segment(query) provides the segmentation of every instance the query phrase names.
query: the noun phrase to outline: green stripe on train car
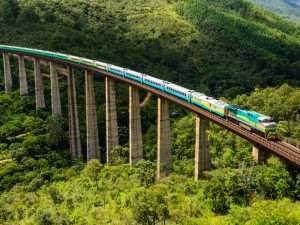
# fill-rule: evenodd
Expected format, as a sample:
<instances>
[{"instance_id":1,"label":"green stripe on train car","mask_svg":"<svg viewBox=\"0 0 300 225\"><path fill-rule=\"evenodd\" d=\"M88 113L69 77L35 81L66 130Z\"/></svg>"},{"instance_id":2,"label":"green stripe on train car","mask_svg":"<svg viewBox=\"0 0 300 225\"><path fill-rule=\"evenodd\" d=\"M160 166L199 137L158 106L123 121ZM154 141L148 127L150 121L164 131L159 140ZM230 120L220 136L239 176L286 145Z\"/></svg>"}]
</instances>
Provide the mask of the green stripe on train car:
<instances>
[{"instance_id":1,"label":"green stripe on train car","mask_svg":"<svg viewBox=\"0 0 300 225\"><path fill-rule=\"evenodd\" d=\"M4 50L8 50L10 49L6 46L1 45L0 48Z\"/></svg>"},{"instance_id":2,"label":"green stripe on train car","mask_svg":"<svg viewBox=\"0 0 300 225\"><path fill-rule=\"evenodd\" d=\"M29 49L23 49L25 53L26 52L31 54L35 54L37 53L33 50Z\"/></svg>"},{"instance_id":3,"label":"green stripe on train car","mask_svg":"<svg viewBox=\"0 0 300 225\"><path fill-rule=\"evenodd\" d=\"M55 55L55 58L59 59L68 60L67 56L65 56Z\"/></svg>"},{"instance_id":4,"label":"green stripe on train car","mask_svg":"<svg viewBox=\"0 0 300 225\"><path fill-rule=\"evenodd\" d=\"M9 50L16 51L23 52L21 48L13 47L8 49Z\"/></svg>"},{"instance_id":5,"label":"green stripe on train car","mask_svg":"<svg viewBox=\"0 0 300 225\"><path fill-rule=\"evenodd\" d=\"M50 57L55 58L55 55L53 53L49 53L45 52L44 55L45 56L46 56Z\"/></svg>"}]
</instances>

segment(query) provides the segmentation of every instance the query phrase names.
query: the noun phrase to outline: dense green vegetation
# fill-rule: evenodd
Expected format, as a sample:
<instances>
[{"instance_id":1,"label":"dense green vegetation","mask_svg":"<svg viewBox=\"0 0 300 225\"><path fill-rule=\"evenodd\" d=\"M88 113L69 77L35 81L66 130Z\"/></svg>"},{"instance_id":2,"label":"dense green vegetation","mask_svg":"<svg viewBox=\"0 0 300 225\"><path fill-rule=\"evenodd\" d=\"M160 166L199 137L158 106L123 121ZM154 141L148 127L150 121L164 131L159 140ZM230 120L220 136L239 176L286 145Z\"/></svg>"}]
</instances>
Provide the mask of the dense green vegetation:
<instances>
[{"instance_id":1,"label":"dense green vegetation","mask_svg":"<svg viewBox=\"0 0 300 225\"><path fill-rule=\"evenodd\" d=\"M275 157L271 157L266 165L254 166L251 151L251 144L215 125L211 125L209 136L212 156L213 170L206 173L206 179L199 182L193 182L194 115L190 114L173 119L172 125L173 145L173 174L159 182L155 182L156 165L155 160L155 125L151 125L144 137L146 160L139 161L132 169L128 165L128 149L126 145L116 147L111 156L111 165L102 165L97 161L90 161L86 166L80 161L71 164L66 143L67 129L63 118L44 112L34 110L33 98L21 99L17 93L0 95L1 110L0 125L1 142L0 155L3 159L14 159L0 164L0 224L133 224L154 224L158 222L169 224L188 224L297 224L300 218L298 201L300 197L299 192L300 175L295 168L289 167ZM281 135L299 144L300 136L298 123L300 107L295 100L300 94L299 88L293 88L285 84L278 88L257 89L250 95L241 95L234 99L232 103L240 103L250 109L259 109L280 121L279 131ZM274 111L274 107L279 103L281 108ZM291 109L291 105L296 107Z\"/></svg>"},{"instance_id":2,"label":"dense green vegetation","mask_svg":"<svg viewBox=\"0 0 300 225\"><path fill-rule=\"evenodd\" d=\"M198 182L193 182L194 158L194 115L175 106L171 106L172 128L173 174L159 181L155 182L156 162L156 101L153 97L142 109L144 153L145 159L138 162L132 168L128 166L128 110L127 87L118 83L116 87L120 143L112 152L110 165L104 165L94 160L85 165L85 154L75 162L71 161L68 147L68 128L66 118L50 114L49 89L49 80L44 79L46 99L45 111L35 110L32 62L26 61L30 92L30 97L21 99L18 93L0 94L0 224L189 224L300 224L300 175L298 170L275 157L271 157L265 165L255 166L251 152L251 144L212 123L208 134L212 156L213 169L205 174L205 179ZM300 138L300 90L294 86L299 86L300 56L300 28L247 2L240 0L187 0L183 1L169 0L152 0L142 1L132 0L106 1L84 0L0 0L0 43L60 51L101 60L151 74L215 96L225 96L228 102L272 116L278 121L278 132L282 139L299 146ZM105 159L105 146L104 85L103 78L99 77L95 81L102 163ZM78 103L83 154L85 149L85 107L82 71L76 71L78 83ZM60 87L64 116L67 111L65 78L60 77ZM18 82L16 60L11 59L15 90ZM3 90L3 76L0 72L0 89ZM47 73L49 69L44 67L43 72Z\"/></svg>"},{"instance_id":3,"label":"dense green vegetation","mask_svg":"<svg viewBox=\"0 0 300 225\"><path fill-rule=\"evenodd\" d=\"M268 1L260 0L252 0L254 3L265 8L273 11L277 14L289 20L299 23L300 21L300 1L298 0L272 0Z\"/></svg>"}]
</instances>

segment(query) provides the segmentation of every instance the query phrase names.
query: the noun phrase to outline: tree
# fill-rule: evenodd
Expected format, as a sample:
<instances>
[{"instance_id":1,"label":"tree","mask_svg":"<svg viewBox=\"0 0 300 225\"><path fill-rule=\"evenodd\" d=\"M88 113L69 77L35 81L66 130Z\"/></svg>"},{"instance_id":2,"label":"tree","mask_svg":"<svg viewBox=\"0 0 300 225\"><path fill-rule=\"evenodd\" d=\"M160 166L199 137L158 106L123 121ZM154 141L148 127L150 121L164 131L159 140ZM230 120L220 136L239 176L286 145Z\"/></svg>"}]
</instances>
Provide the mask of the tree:
<instances>
[{"instance_id":1,"label":"tree","mask_svg":"<svg viewBox=\"0 0 300 225\"><path fill-rule=\"evenodd\" d=\"M17 23L22 24L31 24L35 23L40 22L40 17L36 12L35 7L33 5L29 5L22 8L22 9L20 13L17 18Z\"/></svg>"},{"instance_id":2,"label":"tree","mask_svg":"<svg viewBox=\"0 0 300 225\"><path fill-rule=\"evenodd\" d=\"M137 175L140 180L140 184L145 186L148 187L155 182L156 174L156 164L150 161L142 160L141 160L134 164L134 167Z\"/></svg>"},{"instance_id":3,"label":"tree","mask_svg":"<svg viewBox=\"0 0 300 225\"><path fill-rule=\"evenodd\" d=\"M109 163L112 165L119 165L128 163L129 159L129 149L128 147L116 146L115 146L110 153Z\"/></svg>"},{"instance_id":4,"label":"tree","mask_svg":"<svg viewBox=\"0 0 300 225\"><path fill-rule=\"evenodd\" d=\"M27 135L22 144L22 146L24 150L23 155L18 155L19 158L28 156L33 157L37 156L45 153L45 136L43 135L36 136L32 135Z\"/></svg>"},{"instance_id":5,"label":"tree","mask_svg":"<svg viewBox=\"0 0 300 225\"><path fill-rule=\"evenodd\" d=\"M8 23L13 22L13 16L12 11L9 5L9 2L5 0L1 0L3 1L0 1L0 21L4 23Z\"/></svg>"},{"instance_id":6,"label":"tree","mask_svg":"<svg viewBox=\"0 0 300 225\"><path fill-rule=\"evenodd\" d=\"M19 8L18 3L14 0L0 0L0 22L7 23L9 23L14 22L19 12Z\"/></svg>"},{"instance_id":7,"label":"tree","mask_svg":"<svg viewBox=\"0 0 300 225\"><path fill-rule=\"evenodd\" d=\"M96 181L96 183L99 179L99 174L103 166L99 163L99 160L95 159L93 159L89 161L86 166L82 172L82 174L86 177L90 178L92 181Z\"/></svg>"},{"instance_id":8,"label":"tree","mask_svg":"<svg viewBox=\"0 0 300 225\"><path fill-rule=\"evenodd\" d=\"M167 199L166 197L168 192L164 189L157 187L155 187L141 190L136 192L132 201L131 208L135 219L137 223L144 224L154 225L158 222L162 220L165 225L166 219L170 217L168 208Z\"/></svg>"},{"instance_id":9,"label":"tree","mask_svg":"<svg viewBox=\"0 0 300 225\"><path fill-rule=\"evenodd\" d=\"M47 124L47 132L48 132L46 140L49 147L52 147L58 149L62 149L66 147L67 139L67 131L66 133L67 128L66 124L67 124L64 118L58 114L54 114L50 116L49 116L46 122Z\"/></svg>"}]
</instances>

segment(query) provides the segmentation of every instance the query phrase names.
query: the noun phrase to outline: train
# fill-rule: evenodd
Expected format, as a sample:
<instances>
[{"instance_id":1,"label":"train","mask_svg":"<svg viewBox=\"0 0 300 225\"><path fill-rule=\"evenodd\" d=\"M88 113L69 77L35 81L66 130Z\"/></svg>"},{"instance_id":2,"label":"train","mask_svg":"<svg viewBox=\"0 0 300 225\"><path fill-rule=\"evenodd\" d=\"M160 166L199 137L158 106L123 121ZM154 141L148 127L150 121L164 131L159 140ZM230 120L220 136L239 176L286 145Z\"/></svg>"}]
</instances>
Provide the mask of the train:
<instances>
[{"instance_id":1,"label":"train","mask_svg":"<svg viewBox=\"0 0 300 225\"><path fill-rule=\"evenodd\" d=\"M277 140L276 124L271 117L253 111L249 111L236 105L230 105L223 101L215 99L206 95L206 94L185 88L173 83L153 77L152 76L121 67L98 61L75 56L72 55L59 53L34 49L18 47L14 46L0 45L1 50L17 52L43 56L66 61L98 69L118 75L141 83L172 95L184 100L191 104L195 105L228 120L237 124L245 129L258 134L269 140Z\"/></svg>"}]
</instances>

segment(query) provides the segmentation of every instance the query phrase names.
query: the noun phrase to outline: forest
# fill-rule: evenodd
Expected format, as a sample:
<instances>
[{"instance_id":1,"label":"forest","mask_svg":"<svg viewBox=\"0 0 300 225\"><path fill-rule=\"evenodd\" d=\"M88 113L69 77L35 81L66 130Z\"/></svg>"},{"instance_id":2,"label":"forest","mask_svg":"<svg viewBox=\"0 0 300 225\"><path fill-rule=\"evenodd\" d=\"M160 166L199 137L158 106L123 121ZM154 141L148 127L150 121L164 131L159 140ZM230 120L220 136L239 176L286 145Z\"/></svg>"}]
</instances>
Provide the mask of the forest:
<instances>
[{"instance_id":1,"label":"forest","mask_svg":"<svg viewBox=\"0 0 300 225\"><path fill-rule=\"evenodd\" d=\"M63 116L51 115L50 82L44 78L46 101L46 110L35 110L33 63L26 60L27 73L30 90L29 97L21 98L18 90L18 73L17 60L11 60L15 92L11 93L0 92L0 224L8 225L13 224L83 224L238 224L256 225L263 224L300 224L300 174L298 169L274 156L270 157L265 165L255 165L251 152L252 144L212 123L208 132L212 161L212 170L205 173L205 179L195 182L193 178L194 168L195 115L175 105L171 105L173 173L160 181L156 181L156 98L152 97L141 110L144 150L144 158L132 167L128 166L128 87L120 82L116 84L120 145L113 149L110 163L105 165L105 88L103 76L95 78L98 123L102 158L100 162L94 159L86 163L84 151L86 147L85 126L84 71L76 71L78 105L83 153L75 162L70 159L68 135L66 79L60 76L61 99L63 106ZM240 0L153 0L143 1L133 0L107 1L85 0L0 0L0 41L4 44L23 46L65 52L126 67L174 82L221 99L229 103L272 116L276 120L279 138L300 147L300 27L246 1ZM3 72L0 72L0 90L4 90ZM2 62L0 58L0 71L3 71ZM49 72L49 68L43 68L43 72ZM146 94L141 92L141 98Z\"/></svg>"},{"instance_id":2,"label":"forest","mask_svg":"<svg viewBox=\"0 0 300 225\"><path fill-rule=\"evenodd\" d=\"M114 148L109 166L101 164L96 160L92 160L86 166L82 158L75 162L71 161L67 143L68 131L66 119L48 112L36 111L33 96L23 100L17 92L10 94L1 94L0 99L1 106L0 149L1 159L14 159L0 164L0 224L154 224L158 223L177 224L297 224L300 219L299 207L300 179L299 170L285 163L274 156L268 159L267 164L254 166L250 143L217 126L212 124L208 134L212 156L213 170L206 173L206 179L197 182L193 181L194 159L194 130L195 116L186 112L172 119L173 173L159 182L155 182L156 170L155 156L156 149L155 124L151 124L143 139L144 145L145 160L141 160L132 167L128 166L128 148L126 144ZM285 84L277 88L257 89L250 95L241 95L232 100L232 103L248 102L242 106L252 109L260 108L263 112L279 120L278 131L282 136L299 145L300 129L298 116L292 117L289 112L291 104L299 103L300 89ZM279 102L282 109L278 114L271 106ZM300 113L299 104L293 112Z\"/></svg>"},{"instance_id":3,"label":"forest","mask_svg":"<svg viewBox=\"0 0 300 225\"><path fill-rule=\"evenodd\" d=\"M0 0L1 35L0 39L2 43L58 51L107 62L138 71L181 84L189 88L217 96L234 97L238 94L250 93L255 86L267 87L268 85L275 86L286 82L292 85L299 85L300 35L300 26L290 23L271 13L243 0L228 0L224 1L212 0L195 1L191 0L180 1L176 0L154 0L142 1L136 0L104 1L82 0Z\"/></svg>"}]
</instances>

